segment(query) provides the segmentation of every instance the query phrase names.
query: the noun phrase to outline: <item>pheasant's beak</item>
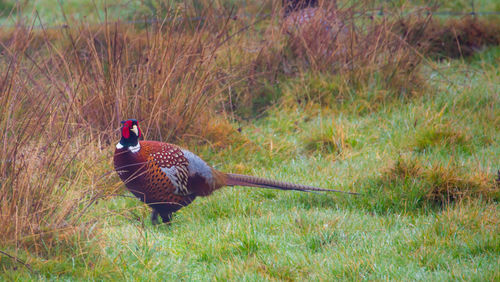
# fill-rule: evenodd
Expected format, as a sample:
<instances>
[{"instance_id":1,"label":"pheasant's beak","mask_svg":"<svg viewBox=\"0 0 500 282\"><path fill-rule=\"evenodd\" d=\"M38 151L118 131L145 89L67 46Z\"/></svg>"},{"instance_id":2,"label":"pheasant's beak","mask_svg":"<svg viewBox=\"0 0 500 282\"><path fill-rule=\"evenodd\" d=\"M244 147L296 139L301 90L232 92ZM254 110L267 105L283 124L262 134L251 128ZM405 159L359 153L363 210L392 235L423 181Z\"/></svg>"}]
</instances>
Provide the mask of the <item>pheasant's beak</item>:
<instances>
[{"instance_id":1,"label":"pheasant's beak","mask_svg":"<svg viewBox=\"0 0 500 282\"><path fill-rule=\"evenodd\" d=\"M133 126L130 130L135 133L136 136L139 136L139 131L137 126L135 125L133 125Z\"/></svg>"}]
</instances>

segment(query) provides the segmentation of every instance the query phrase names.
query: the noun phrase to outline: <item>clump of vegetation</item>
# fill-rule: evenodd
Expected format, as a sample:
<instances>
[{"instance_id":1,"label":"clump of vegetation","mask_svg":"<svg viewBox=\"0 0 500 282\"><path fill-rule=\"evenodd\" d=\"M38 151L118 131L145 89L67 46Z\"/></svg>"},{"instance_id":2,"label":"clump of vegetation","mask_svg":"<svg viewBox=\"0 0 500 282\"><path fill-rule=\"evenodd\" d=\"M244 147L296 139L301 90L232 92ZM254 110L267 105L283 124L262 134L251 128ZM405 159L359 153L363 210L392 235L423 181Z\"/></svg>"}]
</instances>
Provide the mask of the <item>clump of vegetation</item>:
<instances>
[{"instance_id":1,"label":"clump of vegetation","mask_svg":"<svg viewBox=\"0 0 500 282\"><path fill-rule=\"evenodd\" d=\"M310 153L332 154L335 156L343 156L352 146L356 145L356 141L349 136L350 133L345 129L342 123L336 123L333 119L331 124L310 125L309 132L305 136L302 142L303 142L305 150Z\"/></svg>"},{"instance_id":2,"label":"clump of vegetation","mask_svg":"<svg viewBox=\"0 0 500 282\"><path fill-rule=\"evenodd\" d=\"M210 121L206 126L200 133L199 135L186 135L183 142L192 143L194 142L188 142L192 139L195 143L200 144L208 144L212 148L220 150L226 148L232 144L241 144L245 141L244 137L240 134L238 129L234 128L234 126L226 119L219 117L213 117Z\"/></svg>"},{"instance_id":3,"label":"clump of vegetation","mask_svg":"<svg viewBox=\"0 0 500 282\"><path fill-rule=\"evenodd\" d=\"M367 179L368 197L374 197L370 200L373 209L380 212L395 211L414 211L436 207L442 207L455 202L473 198L488 202L500 200L500 190L491 174L481 171L467 171L456 163L451 161L445 165L437 163L426 164L417 157L400 156L396 161L383 169L380 177Z\"/></svg>"},{"instance_id":4,"label":"clump of vegetation","mask_svg":"<svg viewBox=\"0 0 500 282\"><path fill-rule=\"evenodd\" d=\"M439 124L431 126L424 126L418 130L415 135L412 147L420 152L427 149L440 145L441 146L447 147L466 146L470 140L472 138L464 132L455 127L450 124Z\"/></svg>"},{"instance_id":5,"label":"clump of vegetation","mask_svg":"<svg viewBox=\"0 0 500 282\"><path fill-rule=\"evenodd\" d=\"M321 72L337 73L348 84L349 88L359 91L376 86L391 91L391 96L399 97L403 96L410 97L415 94L415 88L424 86L425 82L420 76L419 68L423 59L404 41L392 32L394 24L387 19L364 21L352 15L357 14L363 14L363 10L356 7L340 10L325 4L326 6L318 8L311 21L304 24L284 22L284 29L288 31L289 35L285 40L285 58L287 58L287 64L295 66L299 70L311 70Z\"/></svg>"},{"instance_id":6,"label":"clump of vegetation","mask_svg":"<svg viewBox=\"0 0 500 282\"><path fill-rule=\"evenodd\" d=\"M470 16L464 17L460 19L449 19L444 21L436 19L431 16L424 16L418 13L413 16L406 17L397 22L393 29L407 42L425 55L436 58L457 58L470 56L487 46L496 46L500 44L500 22L496 20L487 20Z\"/></svg>"},{"instance_id":7,"label":"clump of vegetation","mask_svg":"<svg viewBox=\"0 0 500 282\"><path fill-rule=\"evenodd\" d=\"M284 85L281 85L282 101L285 105L289 106L298 105L317 104L325 106L333 106L337 104L341 104L353 98L351 95L351 90L341 76L327 73L312 73L308 72L294 78L290 78ZM358 97L363 94L361 92Z\"/></svg>"},{"instance_id":8,"label":"clump of vegetation","mask_svg":"<svg viewBox=\"0 0 500 282\"><path fill-rule=\"evenodd\" d=\"M426 183L429 183L429 188L426 194L426 199L436 203L442 205L466 198L480 198L486 201L496 201L500 200L500 191L494 182L494 178L491 174L480 171L470 172L468 174L461 168L449 164L446 166L438 165L434 165L420 176L424 178Z\"/></svg>"}]
</instances>

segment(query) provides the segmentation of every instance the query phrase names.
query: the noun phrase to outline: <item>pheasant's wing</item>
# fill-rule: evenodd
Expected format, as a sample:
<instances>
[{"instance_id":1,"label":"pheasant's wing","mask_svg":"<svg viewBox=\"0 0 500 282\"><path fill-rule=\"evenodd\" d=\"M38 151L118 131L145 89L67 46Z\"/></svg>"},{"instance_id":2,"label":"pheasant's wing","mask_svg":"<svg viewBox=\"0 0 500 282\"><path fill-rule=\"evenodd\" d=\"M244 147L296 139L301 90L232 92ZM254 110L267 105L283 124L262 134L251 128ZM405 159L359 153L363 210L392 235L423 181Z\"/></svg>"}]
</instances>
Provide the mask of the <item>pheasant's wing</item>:
<instances>
[{"instance_id":1,"label":"pheasant's wing","mask_svg":"<svg viewBox=\"0 0 500 282\"><path fill-rule=\"evenodd\" d=\"M193 192L189 190L187 185L188 183L189 172L188 167L189 163L187 158L184 155L181 149L175 146L168 145L163 147L158 151L150 155L150 161L154 162L160 169L162 173L162 177L166 177L174 188L174 192L175 194L184 196L192 194Z\"/></svg>"},{"instance_id":2,"label":"pheasant's wing","mask_svg":"<svg viewBox=\"0 0 500 282\"><path fill-rule=\"evenodd\" d=\"M200 158L191 152L173 145L168 144L157 152L150 155L160 168L164 176L168 178L175 189L174 194L185 196L200 192L200 188L211 192L214 188L214 179L212 169ZM197 180L202 180L201 182Z\"/></svg>"}]
</instances>

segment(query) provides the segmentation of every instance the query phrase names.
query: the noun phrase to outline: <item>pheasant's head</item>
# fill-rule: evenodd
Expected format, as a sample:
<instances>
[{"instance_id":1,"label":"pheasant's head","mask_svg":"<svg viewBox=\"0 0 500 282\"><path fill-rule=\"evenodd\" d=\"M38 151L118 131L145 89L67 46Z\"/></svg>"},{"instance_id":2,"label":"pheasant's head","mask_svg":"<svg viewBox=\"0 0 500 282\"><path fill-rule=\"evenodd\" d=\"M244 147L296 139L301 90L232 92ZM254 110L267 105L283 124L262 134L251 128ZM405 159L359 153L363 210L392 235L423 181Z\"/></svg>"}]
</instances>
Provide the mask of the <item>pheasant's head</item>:
<instances>
[{"instance_id":1,"label":"pheasant's head","mask_svg":"<svg viewBox=\"0 0 500 282\"><path fill-rule=\"evenodd\" d=\"M122 134L121 139L119 143L117 144L117 148L121 149L122 148L128 148L132 150L136 148L139 149L139 138L142 134L138 124L138 121L134 119L127 119L129 120L122 121L121 136Z\"/></svg>"}]
</instances>

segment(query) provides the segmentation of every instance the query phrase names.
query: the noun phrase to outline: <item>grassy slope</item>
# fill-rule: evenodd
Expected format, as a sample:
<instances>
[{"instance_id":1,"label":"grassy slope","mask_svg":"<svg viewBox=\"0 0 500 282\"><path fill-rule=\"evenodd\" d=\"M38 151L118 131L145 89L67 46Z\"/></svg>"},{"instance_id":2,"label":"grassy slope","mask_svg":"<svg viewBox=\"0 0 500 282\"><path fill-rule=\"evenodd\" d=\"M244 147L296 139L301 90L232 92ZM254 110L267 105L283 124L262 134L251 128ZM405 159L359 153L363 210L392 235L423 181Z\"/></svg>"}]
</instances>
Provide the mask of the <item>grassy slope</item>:
<instances>
[{"instance_id":1,"label":"grassy slope","mask_svg":"<svg viewBox=\"0 0 500 282\"><path fill-rule=\"evenodd\" d=\"M499 280L500 255L499 204L475 200L464 200L441 209L431 205L413 205L413 201L421 200L416 196L374 192L376 182L383 189L405 189L384 181L380 175L401 155L410 156L423 165L441 164L464 172L465 177L478 171L486 171L491 180L499 166L500 155L498 65L500 49L495 48L468 62L453 61L439 64L440 74L428 71L439 90L408 101L392 101L373 110L359 113L349 110L366 102L355 99L342 106L327 109L313 105L270 109L268 117L242 125L245 142L222 149L207 147L192 148L220 170L246 173L321 186L357 190L366 194L357 198L341 195L325 195L240 188L226 188L181 210L170 226L151 226L148 216L149 209L133 199L119 197L100 202L89 214L89 219L105 219L102 229L94 231L98 235L90 241L80 239L69 242L67 248L52 251L54 255L45 260L20 253L37 271L31 273L22 267L14 270L7 261L2 276L6 279L18 279L22 277L113 278L142 279L243 279L247 280L280 279L288 280L319 279L433 280L438 279ZM342 151L331 147L343 142L322 143L312 148L307 145L323 136L338 138L339 126L345 134ZM447 129L446 134L432 134ZM453 81L454 87L444 81Z\"/></svg>"}]
</instances>

